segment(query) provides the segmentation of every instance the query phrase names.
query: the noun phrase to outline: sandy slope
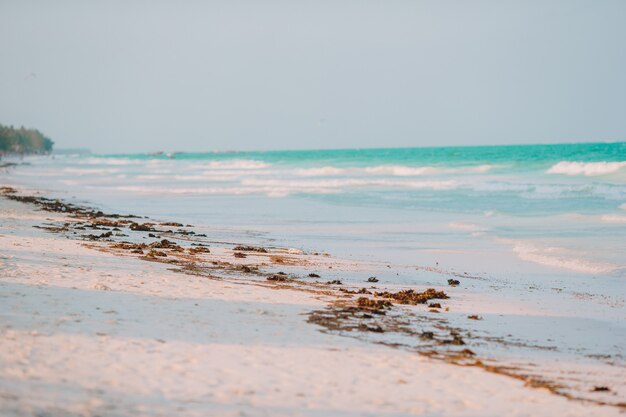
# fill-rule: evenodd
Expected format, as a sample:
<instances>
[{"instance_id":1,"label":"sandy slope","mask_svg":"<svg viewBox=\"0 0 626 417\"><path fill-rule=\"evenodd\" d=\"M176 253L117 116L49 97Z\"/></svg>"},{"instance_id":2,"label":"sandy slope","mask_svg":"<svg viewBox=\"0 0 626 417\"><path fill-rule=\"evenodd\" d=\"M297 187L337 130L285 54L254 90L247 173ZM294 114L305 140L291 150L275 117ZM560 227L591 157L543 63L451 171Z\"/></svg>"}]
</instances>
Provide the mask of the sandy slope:
<instances>
[{"instance_id":1,"label":"sandy slope","mask_svg":"<svg viewBox=\"0 0 626 417\"><path fill-rule=\"evenodd\" d=\"M544 391L524 387L522 382L473 368L462 368L428 359L411 352L368 344L349 338L325 334L306 322L305 312L324 306L324 301L302 292L276 290L180 274L167 270L166 265L121 258L83 247L79 243L35 230L31 226L54 214L34 212L29 206L0 199L0 416L167 416L360 415L383 416L409 415L492 416L562 416L619 415L618 409L570 401Z\"/></svg>"}]
</instances>

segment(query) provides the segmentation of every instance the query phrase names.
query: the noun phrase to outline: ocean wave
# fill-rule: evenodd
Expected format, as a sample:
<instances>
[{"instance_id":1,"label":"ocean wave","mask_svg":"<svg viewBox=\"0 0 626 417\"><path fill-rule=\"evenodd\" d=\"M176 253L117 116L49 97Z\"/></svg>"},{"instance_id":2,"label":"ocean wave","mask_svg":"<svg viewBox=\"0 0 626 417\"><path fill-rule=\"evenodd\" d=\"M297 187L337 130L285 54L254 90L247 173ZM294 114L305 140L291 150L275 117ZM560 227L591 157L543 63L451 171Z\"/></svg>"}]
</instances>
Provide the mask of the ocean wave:
<instances>
[{"instance_id":1,"label":"ocean wave","mask_svg":"<svg viewBox=\"0 0 626 417\"><path fill-rule=\"evenodd\" d=\"M62 173L67 174L81 175L90 174L94 175L107 174L119 173L121 169L111 168L79 168L67 167L62 170Z\"/></svg>"},{"instance_id":2,"label":"ocean wave","mask_svg":"<svg viewBox=\"0 0 626 417\"><path fill-rule=\"evenodd\" d=\"M467 174L484 173L494 168L494 165L485 165L454 168L446 168L426 166L422 167L413 167L397 165L385 165L383 166L369 167L364 170L369 173L382 174L396 176L416 176L425 175L448 174Z\"/></svg>"},{"instance_id":3,"label":"ocean wave","mask_svg":"<svg viewBox=\"0 0 626 417\"><path fill-rule=\"evenodd\" d=\"M503 240L504 242L513 244L513 250L520 259L546 266L569 270L577 272L593 274L610 273L620 269L619 266L611 263L585 259L579 254L561 247L545 247L526 242Z\"/></svg>"},{"instance_id":4,"label":"ocean wave","mask_svg":"<svg viewBox=\"0 0 626 417\"><path fill-rule=\"evenodd\" d=\"M160 185L123 185L107 188L111 190L147 194L218 194L229 195L262 194L273 197L283 197L288 195L305 193L310 194L338 194L352 187L402 187L416 189L447 189L456 187L455 181L402 181L347 179L334 179L312 181L308 180L289 180L245 178L235 185L189 187L191 186L175 186L167 187ZM186 178L186 180L194 180L205 179L202 177ZM230 176L225 176L222 180L231 180Z\"/></svg>"},{"instance_id":5,"label":"ocean wave","mask_svg":"<svg viewBox=\"0 0 626 417\"><path fill-rule=\"evenodd\" d=\"M204 163L199 164L195 164L190 167L195 168L206 169L229 170L248 170L263 169L267 168L271 166L271 164L261 161L257 160L245 159L238 159L236 160L212 161Z\"/></svg>"},{"instance_id":6,"label":"ocean wave","mask_svg":"<svg viewBox=\"0 0 626 417\"><path fill-rule=\"evenodd\" d=\"M166 178L164 175L155 174L153 175L139 175L136 177L134 177L138 180L160 180Z\"/></svg>"},{"instance_id":7,"label":"ocean wave","mask_svg":"<svg viewBox=\"0 0 626 417\"><path fill-rule=\"evenodd\" d=\"M610 199L623 199L626 195L626 187L622 185L604 184L599 183L587 184L532 183L500 181L481 181L479 182L464 182L458 187L480 192L493 193L516 193L519 197L527 199L554 199L580 197L599 196Z\"/></svg>"},{"instance_id":8,"label":"ocean wave","mask_svg":"<svg viewBox=\"0 0 626 417\"><path fill-rule=\"evenodd\" d=\"M484 232L489 230L489 229L483 226L477 224L460 222L451 222L447 224L450 229L463 231L470 232Z\"/></svg>"},{"instance_id":9,"label":"ocean wave","mask_svg":"<svg viewBox=\"0 0 626 417\"><path fill-rule=\"evenodd\" d=\"M345 168L340 168L329 166L325 166L323 167L317 168L299 169L295 171L295 174L299 176L336 176L341 175L346 173L350 170Z\"/></svg>"},{"instance_id":10,"label":"ocean wave","mask_svg":"<svg viewBox=\"0 0 626 417\"><path fill-rule=\"evenodd\" d=\"M321 188L330 189L373 186L374 187L406 188L421 189L452 189L457 187L458 183L452 180L440 181L406 181L375 179L358 179L354 178L336 179L314 180L286 180L268 179L246 178L241 181L242 185L252 186L273 187L286 187L297 192L307 192L311 189Z\"/></svg>"},{"instance_id":11,"label":"ocean wave","mask_svg":"<svg viewBox=\"0 0 626 417\"><path fill-rule=\"evenodd\" d=\"M381 165L378 166L359 168L354 167L350 168L341 168L329 166L296 170L296 175L301 176L336 176L349 174L356 175L361 175L366 174L394 176L402 177L443 174L472 174L485 173L496 167L495 165L484 165L453 168L449 168L426 166L419 167L399 165Z\"/></svg>"},{"instance_id":12,"label":"ocean wave","mask_svg":"<svg viewBox=\"0 0 626 417\"><path fill-rule=\"evenodd\" d=\"M171 195L194 194L236 195L265 195L271 197L284 197L294 193L295 190L285 187L275 187L271 186L263 187L240 186L214 187L160 187L138 186L118 186L114 187L107 187L109 190L151 195ZM338 192L336 189L319 187L307 189L307 193L318 194L333 194Z\"/></svg>"},{"instance_id":13,"label":"ocean wave","mask_svg":"<svg viewBox=\"0 0 626 417\"><path fill-rule=\"evenodd\" d=\"M608 215L603 215L600 217L603 222L617 224L626 224L626 216L624 215L618 215L606 214Z\"/></svg>"},{"instance_id":14,"label":"ocean wave","mask_svg":"<svg viewBox=\"0 0 626 417\"><path fill-rule=\"evenodd\" d=\"M626 166L626 161L616 162L587 162L565 161L560 161L548 169L545 173L552 174L562 174L572 176L596 176L605 175L617 172Z\"/></svg>"},{"instance_id":15,"label":"ocean wave","mask_svg":"<svg viewBox=\"0 0 626 417\"><path fill-rule=\"evenodd\" d=\"M145 163L149 161L133 159L125 158L101 157L87 157L76 162L78 163L88 165L116 165L114 166L123 165L140 165Z\"/></svg>"}]
</instances>

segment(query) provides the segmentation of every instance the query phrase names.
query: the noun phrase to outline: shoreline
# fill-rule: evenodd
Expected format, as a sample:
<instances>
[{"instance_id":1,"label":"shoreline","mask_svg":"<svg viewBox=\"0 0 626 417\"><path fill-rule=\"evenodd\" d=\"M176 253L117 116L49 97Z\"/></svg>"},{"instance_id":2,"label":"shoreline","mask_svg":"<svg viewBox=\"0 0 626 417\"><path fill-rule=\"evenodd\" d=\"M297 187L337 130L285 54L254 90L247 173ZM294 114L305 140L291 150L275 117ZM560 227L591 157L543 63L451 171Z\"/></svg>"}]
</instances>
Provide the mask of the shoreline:
<instances>
[{"instance_id":1,"label":"shoreline","mask_svg":"<svg viewBox=\"0 0 626 417\"><path fill-rule=\"evenodd\" d=\"M556 382L552 382L543 375L533 375L504 363L493 363L472 351L473 344L486 342L465 329L460 329L442 319L448 298L454 303L456 287L420 288L370 282L357 286L332 280L325 282L319 271L343 271L349 273L359 269L365 270L373 265L358 265L322 253L308 254L287 248L255 247L233 242L218 244L205 234L195 232L193 226L167 222L155 222L135 216L114 214L108 215L97 210L35 196L19 196L18 192L5 186L0 199L2 203L34 205L47 211L25 209L40 222L33 224L46 239L59 243L61 237L93 255L99 253L111 261L139 263L141 270L157 268L159 274L165 273L174 277L182 276L197 280L196 284L200 286L212 283L246 290L253 298L256 291L274 293L272 302L281 303L284 298L296 298L298 305L307 305L305 321L321 326L322 332L310 324L303 323L309 329L337 340L353 340L368 347L389 349L388 355L404 357L408 354L420 357L435 368L462 365L444 369L454 374L480 371L481 380L493 378L484 375L505 374L513 380L523 380L529 387L542 388L531 391L538 395L546 390L564 397L583 401L568 401L572 408L596 406L610 402L613 390L604 392L602 384L594 395L576 396ZM119 281L120 289L105 283L94 283L93 290L121 292L134 291ZM425 330L418 333L409 327L409 322L421 322ZM624 403L614 402L608 411L626 407ZM168 288L176 293L176 285L170 282ZM19 233L26 234L22 223ZM6 246L6 235L0 241ZM483 318L475 314L474 321ZM276 290L284 290L276 297Z\"/></svg>"}]
</instances>

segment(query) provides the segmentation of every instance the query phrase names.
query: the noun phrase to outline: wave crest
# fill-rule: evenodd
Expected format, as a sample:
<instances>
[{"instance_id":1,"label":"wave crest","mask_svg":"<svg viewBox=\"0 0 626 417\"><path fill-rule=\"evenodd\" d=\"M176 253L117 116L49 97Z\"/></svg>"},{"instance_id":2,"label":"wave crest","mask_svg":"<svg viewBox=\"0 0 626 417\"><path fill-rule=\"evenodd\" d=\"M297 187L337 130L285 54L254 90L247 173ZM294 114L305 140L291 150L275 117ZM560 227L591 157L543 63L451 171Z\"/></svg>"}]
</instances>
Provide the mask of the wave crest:
<instances>
[{"instance_id":1,"label":"wave crest","mask_svg":"<svg viewBox=\"0 0 626 417\"><path fill-rule=\"evenodd\" d=\"M562 174L572 176L582 175L585 176L595 176L604 175L616 172L626 167L626 161L614 162L607 162L603 161L599 162L588 162L566 161L561 161L548 169L545 173L552 174Z\"/></svg>"},{"instance_id":2,"label":"wave crest","mask_svg":"<svg viewBox=\"0 0 626 417\"><path fill-rule=\"evenodd\" d=\"M382 175L403 177L429 175L446 174L476 174L488 172L495 167L495 165L484 165L453 168L426 166L383 165L360 168L353 167L351 168L341 168L330 166L297 170L296 174L300 176L336 176L346 174L361 175L365 174Z\"/></svg>"},{"instance_id":3,"label":"wave crest","mask_svg":"<svg viewBox=\"0 0 626 417\"><path fill-rule=\"evenodd\" d=\"M501 240L513 245L513 251L520 259L550 267L570 270L576 272L591 274L611 273L621 268L619 266L611 263L587 259L585 259L578 253L573 252L560 247L541 247L527 242L517 241Z\"/></svg>"}]
</instances>

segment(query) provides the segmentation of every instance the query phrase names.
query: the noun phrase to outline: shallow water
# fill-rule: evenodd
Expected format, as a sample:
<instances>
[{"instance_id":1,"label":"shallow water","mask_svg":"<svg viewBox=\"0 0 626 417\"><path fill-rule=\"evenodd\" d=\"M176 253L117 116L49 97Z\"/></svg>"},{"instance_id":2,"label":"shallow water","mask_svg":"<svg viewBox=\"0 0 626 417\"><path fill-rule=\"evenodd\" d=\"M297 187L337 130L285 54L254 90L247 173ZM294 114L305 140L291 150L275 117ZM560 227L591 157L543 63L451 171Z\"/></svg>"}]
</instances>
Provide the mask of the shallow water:
<instances>
[{"instance_id":1,"label":"shallow water","mask_svg":"<svg viewBox=\"0 0 626 417\"><path fill-rule=\"evenodd\" d=\"M531 264L544 265L548 273L564 271L610 277L625 277L626 271L626 143L346 150L110 155L61 155L28 159L32 165L12 171L9 182L47 189L64 196L75 196L107 208L239 231L243 240L249 232L285 245L313 250L327 250L342 255L406 264L448 262L448 266L483 272L501 272L507 269L498 259L483 258L478 262L470 256L476 249L515 256L531 268Z\"/></svg>"}]
</instances>

